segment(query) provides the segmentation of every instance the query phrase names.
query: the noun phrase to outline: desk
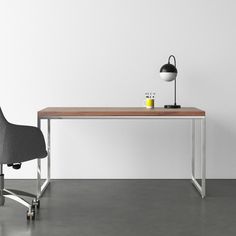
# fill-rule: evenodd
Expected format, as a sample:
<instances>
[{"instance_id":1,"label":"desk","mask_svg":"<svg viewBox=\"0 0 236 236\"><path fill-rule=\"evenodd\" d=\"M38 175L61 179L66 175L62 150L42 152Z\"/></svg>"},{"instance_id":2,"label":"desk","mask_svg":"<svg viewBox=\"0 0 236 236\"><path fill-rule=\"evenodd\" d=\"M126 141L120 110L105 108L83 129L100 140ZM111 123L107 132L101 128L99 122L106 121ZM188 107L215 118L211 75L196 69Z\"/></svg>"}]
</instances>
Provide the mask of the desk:
<instances>
[{"instance_id":1,"label":"desk","mask_svg":"<svg viewBox=\"0 0 236 236\"><path fill-rule=\"evenodd\" d=\"M50 176L51 162L51 147L50 143L51 129L51 120L60 119L182 119L186 119L191 121L191 127L192 133L191 137L192 143L192 178L192 182L203 198L205 197L206 193L206 118L205 111L195 108L168 109L160 108L149 109L136 107L67 107L49 107L42 110L38 111L38 127L41 128L41 121L46 119L47 123L47 148L48 152L47 163L47 178L41 186L41 159L38 159L37 164L37 197L40 198L43 194L50 182L51 174ZM196 121L200 121L200 140L201 175L201 185L196 179L195 173L196 145Z\"/></svg>"}]
</instances>

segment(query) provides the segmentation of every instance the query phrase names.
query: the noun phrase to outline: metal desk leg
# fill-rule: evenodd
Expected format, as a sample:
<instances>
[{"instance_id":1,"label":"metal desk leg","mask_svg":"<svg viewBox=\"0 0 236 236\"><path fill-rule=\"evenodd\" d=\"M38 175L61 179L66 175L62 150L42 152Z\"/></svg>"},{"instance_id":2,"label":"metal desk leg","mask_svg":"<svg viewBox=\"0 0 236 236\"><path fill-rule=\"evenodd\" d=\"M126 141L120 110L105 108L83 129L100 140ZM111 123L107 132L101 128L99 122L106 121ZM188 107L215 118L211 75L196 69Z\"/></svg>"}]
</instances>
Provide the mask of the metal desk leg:
<instances>
[{"instance_id":1,"label":"metal desk leg","mask_svg":"<svg viewBox=\"0 0 236 236\"><path fill-rule=\"evenodd\" d=\"M205 118L201 120L201 169L202 185L202 198L204 198L206 194L206 120Z\"/></svg>"},{"instance_id":2,"label":"metal desk leg","mask_svg":"<svg viewBox=\"0 0 236 236\"><path fill-rule=\"evenodd\" d=\"M201 140L200 144L201 148L201 172L201 186L197 181L195 175L195 155L196 147L195 149L196 139L196 126L194 118L192 121L192 182L203 198L206 196L206 118L203 118L199 121L201 121L201 137L200 135Z\"/></svg>"},{"instance_id":3,"label":"metal desk leg","mask_svg":"<svg viewBox=\"0 0 236 236\"><path fill-rule=\"evenodd\" d=\"M40 197L41 191L41 159L37 159L37 199L41 198ZM37 125L40 130L41 128L41 120L39 117L37 120Z\"/></svg>"},{"instance_id":4,"label":"metal desk leg","mask_svg":"<svg viewBox=\"0 0 236 236\"><path fill-rule=\"evenodd\" d=\"M48 136L47 138L48 144L47 142L48 149L48 153L47 168L47 178L50 182L51 176L51 121L52 120L48 119L48 127L47 125L48 129L47 132Z\"/></svg>"},{"instance_id":5,"label":"metal desk leg","mask_svg":"<svg viewBox=\"0 0 236 236\"><path fill-rule=\"evenodd\" d=\"M51 169L50 150L51 146L50 137L50 119L48 119L47 126L47 146L48 150L47 163L47 177L41 187L41 159L37 159L37 199L39 199L43 194L50 182L50 173ZM42 119L38 118L38 128L41 128L41 120Z\"/></svg>"},{"instance_id":6,"label":"metal desk leg","mask_svg":"<svg viewBox=\"0 0 236 236\"><path fill-rule=\"evenodd\" d=\"M196 151L195 147L196 143L196 128L195 119L192 119L192 179L195 178L195 153Z\"/></svg>"}]
</instances>

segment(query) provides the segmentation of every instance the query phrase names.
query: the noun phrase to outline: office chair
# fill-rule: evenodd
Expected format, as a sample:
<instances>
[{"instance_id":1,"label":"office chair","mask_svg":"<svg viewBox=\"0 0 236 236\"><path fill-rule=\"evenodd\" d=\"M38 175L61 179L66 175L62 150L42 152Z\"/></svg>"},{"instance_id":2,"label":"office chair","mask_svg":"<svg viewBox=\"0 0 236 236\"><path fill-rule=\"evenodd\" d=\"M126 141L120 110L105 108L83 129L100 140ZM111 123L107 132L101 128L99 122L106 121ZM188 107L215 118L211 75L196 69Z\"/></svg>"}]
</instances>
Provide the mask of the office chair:
<instances>
[{"instance_id":1,"label":"office chair","mask_svg":"<svg viewBox=\"0 0 236 236\"><path fill-rule=\"evenodd\" d=\"M18 202L28 208L27 214L26 215L28 220L35 220L35 209L40 207L40 202L36 195L22 191L13 189L6 189L4 186L4 181L3 166L4 164L15 169L19 169L21 167L21 163L27 161L40 158L43 158L47 156L45 141L41 130L35 127L17 125L9 123L4 116L0 107L0 206L3 206L5 202L5 197L9 198ZM33 198L32 203L27 202L26 200L17 195L24 196Z\"/></svg>"}]
</instances>

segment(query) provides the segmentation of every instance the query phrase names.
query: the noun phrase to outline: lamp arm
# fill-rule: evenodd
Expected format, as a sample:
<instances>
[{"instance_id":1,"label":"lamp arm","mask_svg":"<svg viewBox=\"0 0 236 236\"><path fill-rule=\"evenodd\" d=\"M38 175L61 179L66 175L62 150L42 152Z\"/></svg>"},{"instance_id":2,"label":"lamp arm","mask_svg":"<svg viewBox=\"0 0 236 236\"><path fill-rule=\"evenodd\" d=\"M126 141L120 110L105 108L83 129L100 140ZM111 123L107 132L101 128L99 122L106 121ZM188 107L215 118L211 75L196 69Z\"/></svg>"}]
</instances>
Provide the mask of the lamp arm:
<instances>
[{"instance_id":1,"label":"lamp arm","mask_svg":"<svg viewBox=\"0 0 236 236\"><path fill-rule=\"evenodd\" d=\"M170 60L172 57L174 61L174 65L176 68L176 59L174 55L170 55L168 59L168 64L170 64Z\"/></svg>"}]
</instances>

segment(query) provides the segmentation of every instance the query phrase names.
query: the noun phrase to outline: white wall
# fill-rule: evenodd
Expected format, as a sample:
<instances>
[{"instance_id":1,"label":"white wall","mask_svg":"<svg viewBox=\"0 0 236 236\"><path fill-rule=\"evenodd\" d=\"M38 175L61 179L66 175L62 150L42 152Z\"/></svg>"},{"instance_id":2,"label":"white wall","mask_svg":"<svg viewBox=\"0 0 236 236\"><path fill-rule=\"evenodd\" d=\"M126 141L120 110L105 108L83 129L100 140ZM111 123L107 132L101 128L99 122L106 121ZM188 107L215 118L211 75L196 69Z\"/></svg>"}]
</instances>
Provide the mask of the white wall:
<instances>
[{"instance_id":1,"label":"white wall","mask_svg":"<svg viewBox=\"0 0 236 236\"><path fill-rule=\"evenodd\" d=\"M235 12L236 1L232 0L207 1L203 0L81 0L42 0L38 1L26 0L8 0L0 2L0 104L9 122L36 125L36 112L44 107L53 106L141 106L145 91L156 91L158 107L172 102L172 84L159 80L159 67L167 62L168 56L173 53L176 57L179 72L178 79L178 102L184 106L195 106L207 110L207 178L236 178L236 102L236 72L235 68L236 56L236 16ZM123 121L81 120L79 121L52 121L52 178L190 178L190 121ZM6 177L11 178L35 178L35 163L25 163L20 172L6 168Z\"/></svg>"}]
</instances>

